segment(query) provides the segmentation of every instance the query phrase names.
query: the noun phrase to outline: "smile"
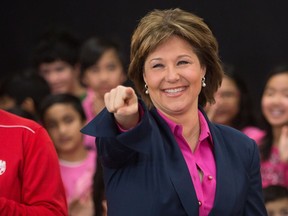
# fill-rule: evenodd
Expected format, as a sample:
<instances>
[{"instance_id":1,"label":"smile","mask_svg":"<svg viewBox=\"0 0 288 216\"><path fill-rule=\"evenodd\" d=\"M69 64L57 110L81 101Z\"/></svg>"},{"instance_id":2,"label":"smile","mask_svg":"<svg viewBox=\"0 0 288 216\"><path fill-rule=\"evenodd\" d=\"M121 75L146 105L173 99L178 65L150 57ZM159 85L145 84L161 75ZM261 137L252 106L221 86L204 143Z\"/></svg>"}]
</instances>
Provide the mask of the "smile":
<instances>
[{"instance_id":1,"label":"smile","mask_svg":"<svg viewBox=\"0 0 288 216\"><path fill-rule=\"evenodd\" d=\"M185 87L180 87L182 88L169 89L165 89L164 92L171 94L181 92L185 90Z\"/></svg>"}]
</instances>

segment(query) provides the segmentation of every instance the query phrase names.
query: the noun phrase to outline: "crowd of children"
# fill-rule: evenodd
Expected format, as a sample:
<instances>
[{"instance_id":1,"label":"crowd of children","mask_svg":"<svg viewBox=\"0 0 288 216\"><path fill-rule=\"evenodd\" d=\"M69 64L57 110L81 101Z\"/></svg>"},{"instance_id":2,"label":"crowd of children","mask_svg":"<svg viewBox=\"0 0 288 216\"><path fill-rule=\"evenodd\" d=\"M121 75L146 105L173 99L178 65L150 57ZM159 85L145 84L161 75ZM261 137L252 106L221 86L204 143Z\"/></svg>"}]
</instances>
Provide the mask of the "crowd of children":
<instances>
[{"instance_id":1,"label":"crowd of children","mask_svg":"<svg viewBox=\"0 0 288 216\"><path fill-rule=\"evenodd\" d=\"M66 33L47 34L41 40L35 50L34 64L32 68L13 75L4 81L0 83L0 108L21 116L32 119L45 127L54 144L58 156L60 171L64 187L70 215L83 215L88 216L96 215L103 216L107 215L107 206L105 198L102 166L97 159L97 152L94 138L80 132L81 128L101 112L104 107L104 94L119 85L134 86L126 76L127 62L118 43L102 38L92 37L81 43L75 38ZM230 65L223 65L225 74L221 86L215 94L215 103L206 105L204 109L212 122L226 125L236 128L254 140L259 148L261 159L261 172L265 203L269 216L282 215L288 215L288 98L288 67L283 65L272 70L268 76L261 97L261 119L255 118L256 114L247 87L241 77L241 72L237 71Z\"/></svg>"}]
</instances>

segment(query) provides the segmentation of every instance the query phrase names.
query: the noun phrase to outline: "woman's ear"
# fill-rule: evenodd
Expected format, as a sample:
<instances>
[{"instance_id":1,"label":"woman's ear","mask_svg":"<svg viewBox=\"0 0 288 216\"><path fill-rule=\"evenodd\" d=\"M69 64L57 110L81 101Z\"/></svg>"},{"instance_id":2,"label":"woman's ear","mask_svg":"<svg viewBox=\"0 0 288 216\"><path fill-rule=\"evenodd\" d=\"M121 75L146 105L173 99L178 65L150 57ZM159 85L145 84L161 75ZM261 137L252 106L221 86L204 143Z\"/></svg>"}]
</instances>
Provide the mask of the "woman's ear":
<instances>
[{"instance_id":1,"label":"woman's ear","mask_svg":"<svg viewBox=\"0 0 288 216\"><path fill-rule=\"evenodd\" d=\"M206 66L203 66L202 68L203 78L206 74Z\"/></svg>"},{"instance_id":2,"label":"woman's ear","mask_svg":"<svg viewBox=\"0 0 288 216\"><path fill-rule=\"evenodd\" d=\"M146 85L147 81L146 83L146 77L144 72L143 75L143 79Z\"/></svg>"}]
</instances>

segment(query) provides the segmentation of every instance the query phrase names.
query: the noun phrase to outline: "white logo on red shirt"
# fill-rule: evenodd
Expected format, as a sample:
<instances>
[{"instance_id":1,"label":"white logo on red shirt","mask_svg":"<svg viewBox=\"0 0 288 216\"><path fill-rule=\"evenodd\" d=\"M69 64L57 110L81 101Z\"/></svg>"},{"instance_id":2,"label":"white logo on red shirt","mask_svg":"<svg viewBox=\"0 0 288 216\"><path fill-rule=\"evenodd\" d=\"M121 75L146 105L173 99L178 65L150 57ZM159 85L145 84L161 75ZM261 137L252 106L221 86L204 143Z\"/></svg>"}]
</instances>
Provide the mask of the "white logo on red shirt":
<instances>
[{"instance_id":1,"label":"white logo on red shirt","mask_svg":"<svg viewBox=\"0 0 288 216\"><path fill-rule=\"evenodd\" d=\"M6 170L6 161L0 160L0 175L2 175Z\"/></svg>"}]
</instances>

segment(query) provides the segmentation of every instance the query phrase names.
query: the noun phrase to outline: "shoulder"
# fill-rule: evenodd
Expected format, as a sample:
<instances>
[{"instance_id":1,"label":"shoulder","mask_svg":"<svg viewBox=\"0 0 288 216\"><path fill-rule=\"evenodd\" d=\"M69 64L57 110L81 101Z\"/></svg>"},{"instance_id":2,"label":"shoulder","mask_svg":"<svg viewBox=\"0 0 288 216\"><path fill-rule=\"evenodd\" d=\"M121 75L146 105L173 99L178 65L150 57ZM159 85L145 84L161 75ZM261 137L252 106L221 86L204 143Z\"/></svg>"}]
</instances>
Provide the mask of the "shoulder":
<instances>
[{"instance_id":1,"label":"shoulder","mask_svg":"<svg viewBox=\"0 0 288 216\"><path fill-rule=\"evenodd\" d=\"M256 143L259 144L265 135L265 131L253 126L249 126L244 128L243 127L242 132L252 139L255 140Z\"/></svg>"},{"instance_id":2,"label":"shoulder","mask_svg":"<svg viewBox=\"0 0 288 216\"><path fill-rule=\"evenodd\" d=\"M226 142L233 143L228 145L234 145L238 146L242 144L244 145L254 143L254 141L249 137L241 131L236 129L229 126L211 123L210 122L209 126L212 133L212 137L215 138L215 137L219 139L220 138Z\"/></svg>"},{"instance_id":3,"label":"shoulder","mask_svg":"<svg viewBox=\"0 0 288 216\"><path fill-rule=\"evenodd\" d=\"M246 135L240 131L231 127L223 125L221 125L210 123L210 126L212 134L213 139L215 146L226 149L228 153L229 151L230 156L234 158L234 159L238 158L245 164L249 166L249 165L254 159L259 157L259 153L258 148L254 140L250 138Z\"/></svg>"},{"instance_id":4,"label":"shoulder","mask_svg":"<svg viewBox=\"0 0 288 216\"><path fill-rule=\"evenodd\" d=\"M16 131L20 132L25 132L33 134L36 134L39 129L43 129L43 127L35 121L21 117L3 110L0 110L0 131L4 131L4 130L8 132L13 131L13 133L17 133Z\"/></svg>"}]
</instances>

